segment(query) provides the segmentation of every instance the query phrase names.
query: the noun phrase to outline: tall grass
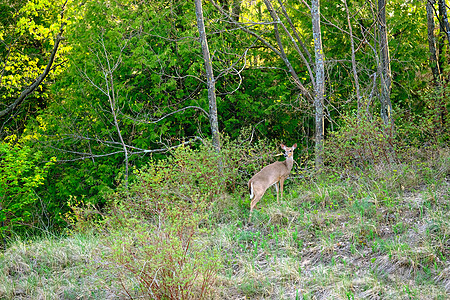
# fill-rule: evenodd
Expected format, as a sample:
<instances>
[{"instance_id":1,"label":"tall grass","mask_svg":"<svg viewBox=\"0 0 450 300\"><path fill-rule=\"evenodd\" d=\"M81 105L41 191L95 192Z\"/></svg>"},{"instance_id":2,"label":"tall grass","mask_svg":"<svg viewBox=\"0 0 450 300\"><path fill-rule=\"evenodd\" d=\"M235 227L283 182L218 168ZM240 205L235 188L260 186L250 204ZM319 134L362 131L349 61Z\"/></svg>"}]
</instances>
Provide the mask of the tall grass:
<instances>
[{"instance_id":1,"label":"tall grass","mask_svg":"<svg viewBox=\"0 0 450 300\"><path fill-rule=\"evenodd\" d=\"M123 293L121 286L114 279L109 266L102 261L101 256L103 251L108 251L101 243L102 239L92 234L85 233L81 234L75 234L69 237L56 238L51 236L37 239L17 241L11 243L7 250L0 255L0 299L80 299L80 297L95 299L118 299Z\"/></svg>"}]
</instances>

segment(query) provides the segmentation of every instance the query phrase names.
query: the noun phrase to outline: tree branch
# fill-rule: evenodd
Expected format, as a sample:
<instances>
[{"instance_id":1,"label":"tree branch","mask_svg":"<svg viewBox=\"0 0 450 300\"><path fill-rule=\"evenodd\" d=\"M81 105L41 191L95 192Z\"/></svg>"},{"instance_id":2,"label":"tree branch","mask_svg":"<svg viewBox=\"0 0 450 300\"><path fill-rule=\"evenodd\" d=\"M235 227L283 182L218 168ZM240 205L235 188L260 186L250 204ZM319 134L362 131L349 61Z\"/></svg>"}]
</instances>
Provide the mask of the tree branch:
<instances>
[{"instance_id":1,"label":"tree branch","mask_svg":"<svg viewBox=\"0 0 450 300\"><path fill-rule=\"evenodd\" d=\"M275 11L272 5L269 0L264 0L266 6L274 22L274 31L277 42L280 49L281 57L285 63L295 82L302 92L310 100L312 100L312 96L310 92L301 84L298 75L293 68L293 67L288 59L283 47L280 36L277 24L280 24L289 37L297 51L300 56L305 63L308 69L309 74L314 87L315 84L314 74L311 69L306 59L293 38Z\"/></svg>"},{"instance_id":2,"label":"tree branch","mask_svg":"<svg viewBox=\"0 0 450 300\"><path fill-rule=\"evenodd\" d=\"M81 156L71 159L57 160L57 162L70 162L88 159L101 158L124 153L124 150L121 150L108 153L100 154L94 154L91 152L82 152L69 150L56 147L49 145L50 148L58 151ZM197 141L202 141L202 138L195 135L192 139L181 143L175 146L168 147L155 149L143 149L128 145L124 145L137 151L132 152L128 150L130 156L139 154L156 153L162 153L167 152L185 145L191 144ZM117 144L121 146L122 144L117 142L101 141L97 139L93 139L85 137L79 136L75 136L78 138L100 142L107 143L112 143Z\"/></svg>"},{"instance_id":3,"label":"tree branch","mask_svg":"<svg viewBox=\"0 0 450 300\"><path fill-rule=\"evenodd\" d=\"M296 85L307 98L311 100L312 98L311 94L301 83L298 76L293 68L286 55L282 46L281 42L279 38L279 33L277 28L277 24L281 22L275 17L272 14L273 8L271 12L271 15L275 22L265 23L263 24L273 24L277 38L277 40L280 50L277 49L261 36L244 26L239 22L235 20L217 4L214 0L209 0L219 11L224 16L229 19L229 22L245 32L253 36L261 42L270 49L281 58L286 65L290 73L293 78ZM269 3L268 9L270 10L271 5Z\"/></svg>"},{"instance_id":4,"label":"tree branch","mask_svg":"<svg viewBox=\"0 0 450 300\"><path fill-rule=\"evenodd\" d=\"M34 92L37 87L42 83L52 68L53 63L60 43L63 38L64 26L67 24L63 21L60 27L60 30L56 37L54 46L52 51L50 55L48 63L42 74L37 77L33 83L23 90L17 99L5 109L0 112L0 118L1 118L9 114L19 106L25 99L29 95ZM63 10L60 15L63 16L64 8L67 2L63 6Z\"/></svg>"}]
</instances>

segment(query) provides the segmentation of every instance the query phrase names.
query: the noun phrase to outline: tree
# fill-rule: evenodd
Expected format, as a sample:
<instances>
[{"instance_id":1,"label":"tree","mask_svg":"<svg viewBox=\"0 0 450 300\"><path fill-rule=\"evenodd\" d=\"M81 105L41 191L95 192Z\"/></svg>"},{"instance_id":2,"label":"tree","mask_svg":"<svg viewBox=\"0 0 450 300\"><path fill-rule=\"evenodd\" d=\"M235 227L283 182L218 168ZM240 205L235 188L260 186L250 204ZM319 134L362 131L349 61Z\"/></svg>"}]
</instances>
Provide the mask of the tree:
<instances>
[{"instance_id":1,"label":"tree","mask_svg":"<svg viewBox=\"0 0 450 300\"><path fill-rule=\"evenodd\" d=\"M50 73L58 74L61 70L61 58L57 55L63 36L66 24L65 15L68 0L60 1L40 0L25 3L12 1L10 5L3 4L1 23L2 33L0 37L0 51L2 56L0 75L0 90L2 94L0 113L0 119L3 119L3 125L0 131L0 137L11 134L4 131L5 126L20 113L28 114L28 112L21 112L20 108L25 100L29 96L40 87L41 92L43 82ZM42 105L42 100L35 100L37 105ZM40 94L37 99L46 97ZM29 47L33 42L35 47ZM22 125L16 130L22 129Z\"/></svg>"},{"instance_id":2,"label":"tree","mask_svg":"<svg viewBox=\"0 0 450 300\"><path fill-rule=\"evenodd\" d=\"M201 44L207 79L208 94L209 110L209 117L211 129L212 139L213 145L217 153L220 153L220 143L218 121L216 98L215 87L215 81L209 49L208 44L205 28L203 16L203 12L201 0L195 0L195 4L197 23L199 34L199 40Z\"/></svg>"},{"instance_id":3,"label":"tree","mask_svg":"<svg viewBox=\"0 0 450 300\"><path fill-rule=\"evenodd\" d=\"M445 2L445 0L438 0L439 13L440 19L439 18L441 31L444 39L446 38L450 45L450 27L447 14L447 6Z\"/></svg>"},{"instance_id":4,"label":"tree","mask_svg":"<svg viewBox=\"0 0 450 300\"><path fill-rule=\"evenodd\" d=\"M346 0L344 0L345 9L347 16L347 22L350 41L351 50L351 54L352 72L354 80L356 96L357 100L357 112L358 118L361 118L362 110L361 96L359 80L359 77L357 69L356 56L355 49L355 45L352 26L348 5Z\"/></svg>"},{"instance_id":5,"label":"tree","mask_svg":"<svg viewBox=\"0 0 450 300\"><path fill-rule=\"evenodd\" d=\"M430 64L433 76L436 83L440 82L440 70L437 57L436 48L436 44L434 30L435 32L434 13L434 6L436 2L433 0L427 0L426 4L427 20L428 45L429 49L430 57Z\"/></svg>"},{"instance_id":6,"label":"tree","mask_svg":"<svg viewBox=\"0 0 450 300\"><path fill-rule=\"evenodd\" d=\"M378 0L378 14L379 42L379 48L381 61L379 74L381 89L380 93L381 111L381 116L385 124L393 124L392 111L392 106L390 97L391 87L391 70L389 52L387 32L386 23L386 4L385 0Z\"/></svg>"},{"instance_id":7,"label":"tree","mask_svg":"<svg viewBox=\"0 0 450 300\"><path fill-rule=\"evenodd\" d=\"M325 87L324 64L324 58L322 44L320 21L320 7L319 0L311 0L311 10L312 26L315 55L315 69L316 81L314 99L314 104L316 112L316 133L315 135L316 139L315 143L316 159L315 158L316 169L321 169L323 165L324 137L324 118L323 107Z\"/></svg>"},{"instance_id":8,"label":"tree","mask_svg":"<svg viewBox=\"0 0 450 300\"><path fill-rule=\"evenodd\" d=\"M48 154L58 158L58 163L52 170L50 175L55 181L49 189L50 196L62 201L69 196L87 196L94 203L104 200L98 195L114 186L119 173L126 177L132 166L142 166L148 161L150 154L161 158L163 153L181 145L192 143L202 138L199 133L208 131L208 114L206 110L207 100L200 96L206 89L198 75L203 64L197 42L193 10L186 14L187 7L193 8L190 3L175 1L173 6L161 14L163 3L153 1L141 2L137 7L135 1L80 1L74 17L75 21L67 27L67 42L73 47L69 57L69 67L53 86L54 102L41 114L43 125L36 124L34 128L39 134L39 143Z\"/></svg>"}]
</instances>

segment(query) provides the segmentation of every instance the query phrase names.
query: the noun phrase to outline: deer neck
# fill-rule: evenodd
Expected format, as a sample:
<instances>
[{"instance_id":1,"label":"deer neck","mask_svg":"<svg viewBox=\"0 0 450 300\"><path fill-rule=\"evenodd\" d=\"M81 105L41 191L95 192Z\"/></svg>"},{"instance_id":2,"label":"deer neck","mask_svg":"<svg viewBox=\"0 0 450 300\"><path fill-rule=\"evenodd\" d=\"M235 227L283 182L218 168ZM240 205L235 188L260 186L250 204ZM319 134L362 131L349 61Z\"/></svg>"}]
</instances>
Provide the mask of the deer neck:
<instances>
[{"instance_id":1,"label":"deer neck","mask_svg":"<svg viewBox=\"0 0 450 300\"><path fill-rule=\"evenodd\" d=\"M292 169L293 165L293 158L292 156L287 158L286 159L284 162L286 166L289 171Z\"/></svg>"}]
</instances>

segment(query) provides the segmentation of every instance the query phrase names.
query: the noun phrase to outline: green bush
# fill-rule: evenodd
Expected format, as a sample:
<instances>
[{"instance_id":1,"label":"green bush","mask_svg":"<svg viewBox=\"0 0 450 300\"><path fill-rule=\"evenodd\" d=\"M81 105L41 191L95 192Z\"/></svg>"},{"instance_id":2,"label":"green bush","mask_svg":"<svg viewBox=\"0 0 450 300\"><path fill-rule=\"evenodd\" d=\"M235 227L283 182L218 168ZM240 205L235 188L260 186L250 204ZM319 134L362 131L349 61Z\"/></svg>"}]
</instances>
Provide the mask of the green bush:
<instances>
[{"instance_id":1,"label":"green bush","mask_svg":"<svg viewBox=\"0 0 450 300\"><path fill-rule=\"evenodd\" d=\"M223 168L219 169L219 158L214 151L194 150L188 147L180 147L173 151L172 156L164 160L152 161L145 167L139 170L134 170L134 180L122 185L112 197L109 216L104 221L111 229L111 245L112 253L108 258L134 277L139 284L134 293L155 299L200 299L208 297L212 292L212 287L220 266L219 258L210 247L201 243L201 238L207 231L205 224L208 219L210 207L216 196L224 191L227 171ZM127 290L130 295L133 291Z\"/></svg>"},{"instance_id":2,"label":"green bush","mask_svg":"<svg viewBox=\"0 0 450 300\"><path fill-rule=\"evenodd\" d=\"M380 163L389 163L396 160L395 148L396 144L394 137L394 130L391 126L387 126L378 120L371 120L366 117L357 118L359 117L350 114L342 116L342 124L337 131L331 133L329 138L326 141L326 163L328 166L342 168L363 168L369 165Z\"/></svg>"},{"instance_id":3,"label":"green bush","mask_svg":"<svg viewBox=\"0 0 450 300\"><path fill-rule=\"evenodd\" d=\"M398 129L399 135L406 144L417 148L434 146L447 147L450 141L450 115L448 112L450 109L450 98L447 96L450 91L450 86L446 85L442 85L436 86L430 85L429 89L419 92L419 96L417 100L412 103L407 109L399 110L396 117L398 121L396 125Z\"/></svg>"},{"instance_id":4,"label":"green bush","mask_svg":"<svg viewBox=\"0 0 450 300\"><path fill-rule=\"evenodd\" d=\"M224 137L220 156L215 152L209 141L205 141L195 149L183 146L174 149L165 160L152 160L143 168L135 169L128 182L123 182L109 200L109 211L103 222L111 233L111 246L112 252L107 259L118 265L125 276L131 275L138 283L134 293L155 299L200 299L208 297L213 293L213 285L221 265L220 260L213 246L203 241L215 216L222 215L218 210L223 211L223 206L214 204L223 200L226 193L234 192L244 186L250 175L263 159L268 159L269 147L262 141L255 147L250 147L250 141L245 142L241 140L231 141ZM130 295L133 291L127 290Z\"/></svg>"},{"instance_id":5,"label":"green bush","mask_svg":"<svg viewBox=\"0 0 450 300\"><path fill-rule=\"evenodd\" d=\"M18 234L23 234L31 227L36 227L40 217L38 212L42 211L37 206L37 202L39 198L35 191L37 187L43 184L49 168L55 160L55 157L48 162L41 165L42 152L35 152L30 148L26 146L12 145L2 142L0 146L0 237L3 239L9 236L13 233Z\"/></svg>"},{"instance_id":6,"label":"green bush","mask_svg":"<svg viewBox=\"0 0 450 300\"><path fill-rule=\"evenodd\" d=\"M118 266L118 272L123 275L124 282L130 278L137 283L135 287L124 286L124 290L130 297L141 296L153 299L200 299L210 297L214 290L214 284L221 262L211 241L206 242L211 224L224 216L224 211L237 204L224 201L233 198L224 196L229 193L242 192L249 177L263 165L269 162L274 149L269 143L262 141L251 147L251 140L239 139L231 142L227 137L223 137L220 155L215 152L210 141L206 140L195 148L187 146L182 146L172 149L166 159L150 159L149 163L141 168L135 168L127 181L123 180L117 189L106 196L106 207L101 210L86 202L73 198L69 204L73 212L65 215L67 220L77 229L83 231L94 225L101 231L108 234L110 252L103 257L113 265Z\"/></svg>"}]
</instances>

